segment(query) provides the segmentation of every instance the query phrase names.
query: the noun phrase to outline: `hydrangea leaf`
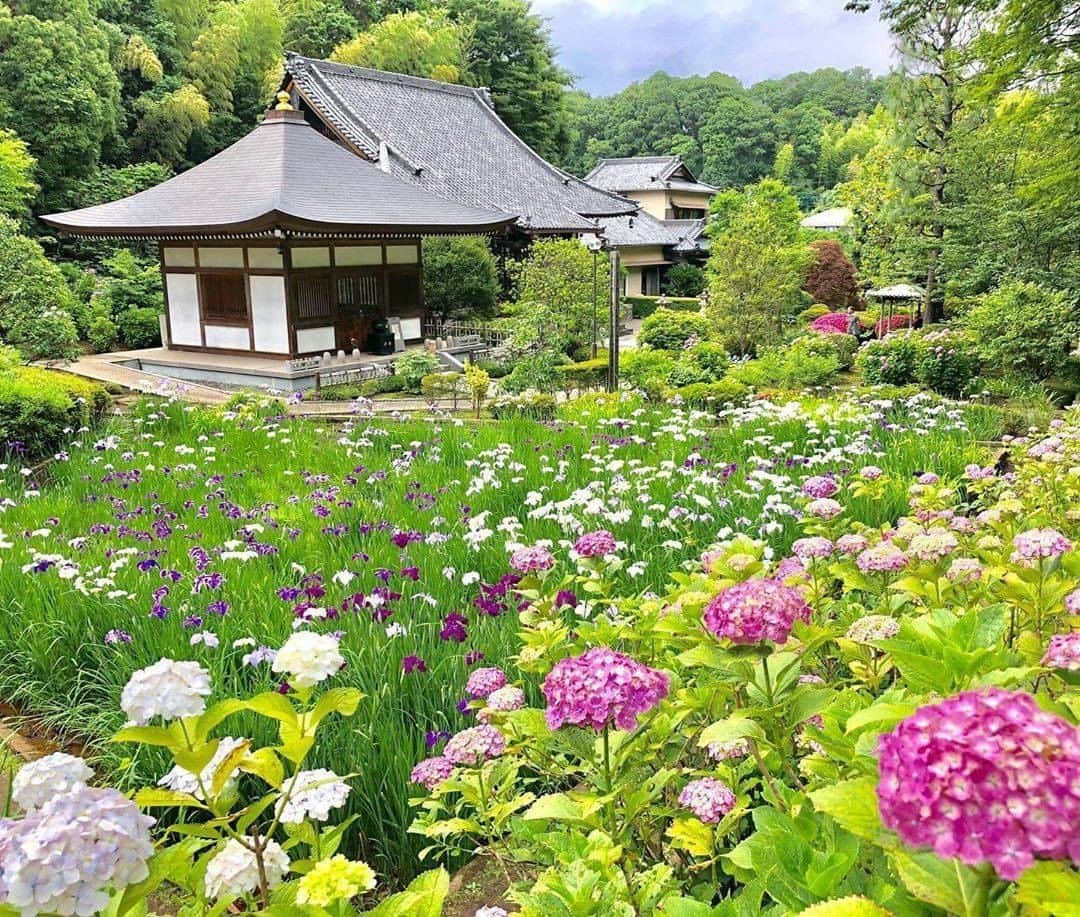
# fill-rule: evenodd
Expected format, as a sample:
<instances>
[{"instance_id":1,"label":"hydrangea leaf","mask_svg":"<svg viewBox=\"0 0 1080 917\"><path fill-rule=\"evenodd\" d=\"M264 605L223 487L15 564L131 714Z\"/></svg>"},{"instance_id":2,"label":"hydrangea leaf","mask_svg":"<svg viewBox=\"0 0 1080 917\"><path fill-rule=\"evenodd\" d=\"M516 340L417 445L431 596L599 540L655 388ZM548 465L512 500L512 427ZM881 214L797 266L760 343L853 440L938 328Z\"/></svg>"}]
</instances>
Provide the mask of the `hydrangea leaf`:
<instances>
[{"instance_id":1,"label":"hydrangea leaf","mask_svg":"<svg viewBox=\"0 0 1080 917\"><path fill-rule=\"evenodd\" d=\"M353 715L364 696L357 688L339 687L328 690L320 697L312 711L307 715L306 722L307 729L314 730L325 717L334 712L346 717Z\"/></svg>"},{"instance_id":2,"label":"hydrangea leaf","mask_svg":"<svg viewBox=\"0 0 1080 917\"><path fill-rule=\"evenodd\" d=\"M890 912L881 907L869 899L857 896L850 896L845 898L822 902L812 906L801 913L800 917L890 917Z\"/></svg>"},{"instance_id":3,"label":"hydrangea leaf","mask_svg":"<svg viewBox=\"0 0 1080 917\"><path fill-rule=\"evenodd\" d=\"M281 694L271 691L257 695L244 702L245 708L285 724L289 724L295 727L298 722L298 715L290 702Z\"/></svg>"},{"instance_id":4,"label":"hydrangea leaf","mask_svg":"<svg viewBox=\"0 0 1080 917\"><path fill-rule=\"evenodd\" d=\"M423 874L413 881L403 892L390 896L369 912L369 917L439 917L450 888L450 878L446 870L440 868Z\"/></svg>"},{"instance_id":5,"label":"hydrangea leaf","mask_svg":"<svg viewBox=\"0 0 1080 917\"><path fill-rule=\"evenodd\" d=\"M1030 908L1039 917L1050 917L1080 912L1080 874L1063 863L1057 862L1039 862L1024 872L1018 880L1014 900Z\"/></svg>"},{"instance_id":6,"label":"hydrangea leaf","mask_svg":"<svg viewBox=\"0 0 1080 917\"><path fill-rule=\"evenodd\" d=\"M967 902L975 899L981 879L975 871L954 859L943 859L928 851L912 852L897 849L890 852L890 859L896 869L905 888L916 898L954 914L967 914Z\"/></svg>"},{"instance_id":7,"label":"hydrangea leaf","mask_svg":"<svg viewBox=\"0 0 1080 917\"><path fill-rule=\"evenodd\" d=\"M810 793L810 797L816 811L828 814L842 827L855 836L879 843L888 837L884 831L878 811L875 777L862 777L825 786Z\"/></svg>"},{"instance_id":8,"label":"hydrangea leaf","mask_svg":"<svg viewBox=\"0 0 1080 917\"><path fill-rule=\"evenodd\" d=\"M674 820L665 832L670 841L672 847L684 850L694 856L705 857L713 851L714 833L712 827L693 817L682 817Z\"/></svg>"},{"instance_id":9,"label":"hydrangea leaf","mask_svg":"<svg viewBox=\"0 0 1080 917\"><path fill-rule=\"evenodd\" d=\"M240 763L240 769L248 773L252 773L264 780L267 784L276 789L280 787L284 779L284 768L278 755L271 748L260 748L246 756Z\"/></svg>"},{"instance_id":10,"label":"hydrangea leaf","mask_svg":"<svg viewBox=\"0 0 1080 917\"><path fill-rule=\"evenodd\" d=\"M848 718L845 730L845 734L851 734L859 731L865 727L872 725L876 727L878 732L886 731L898 722L904 719L915 711L916 707L915 703L878 702L853 714Z\"/></svg>"},{"instance_id":11,"label":"hydrangea leaf","mask_svg":"<svg viewBox=\"0 0 1080 917\"><path fill-rule=\"evenodd\" d=\"M743 738L765 739L765 733L760 725L743 713L735 713L730 716L714 723L704 729L698 741L698 747L705 747L713 743L724 743Z\"/></svg>"},{"instance_id":12,"label":"hydrangea leaf","mask_svg":"<svg viewBox=\"0 0 1080 917\"><path fill-rule=\"evenodd\" d=\"M182 807L206 809L206 806L193 796L189 794L157 787L145 787L135 793L134 800L139 807L144 808L167 807Z\"/></svg>"},{"instance_id":13,"label":"hydrangea leaf","mask_svg":"<svg viewBox=\"0 0 1080 917\"><path fill-rule=\"evenodd\" d=\"M563 793L555 793L542 796L536 800L522 816L525 820L581 821L584 817L583 808L578 802Z\"/></svg>"}]
</instances>

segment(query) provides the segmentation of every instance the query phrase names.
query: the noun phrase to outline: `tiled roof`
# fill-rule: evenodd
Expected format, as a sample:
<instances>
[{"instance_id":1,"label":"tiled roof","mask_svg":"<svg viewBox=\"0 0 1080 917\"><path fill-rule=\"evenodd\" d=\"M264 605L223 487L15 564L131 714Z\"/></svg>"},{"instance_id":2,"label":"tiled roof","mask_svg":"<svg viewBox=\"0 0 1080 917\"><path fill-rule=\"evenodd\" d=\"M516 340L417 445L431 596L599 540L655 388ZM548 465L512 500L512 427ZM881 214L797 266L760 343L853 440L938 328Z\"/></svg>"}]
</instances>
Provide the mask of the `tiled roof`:
<instances>
[{"instance_id":1,"label":"tiled roof","mask_svg":"<svg viewBox=\"0 0 1080 917\"><path fill-rule=\"evenodd\" d=\"M641 156L601 159L596 166L585 178L587 182L610 191L622 193L652 190L677 190L715 193L717 188L698 182L679 156Z\"/></svg>"},{"instance_id":2,"label":"tiled roof","mask_svg":"<svg viewBox=\"0 0 1080 917\"><path fill-rule=\"evenodd\" d=\"M590 185L549 164L517 137L495 113L485 90L286 54L286 81L292 80L303 104L360 153L375 161L385 156L392 173L436 194L474 206L493 207L517 214L520 226L538 232L585 232L596 228L592 218L630 213L638 209L636 203Z\"/></svg>"},{"instance_id":3,"label":"tiled roof","mask_svg":"<svg viewBox=\"0 0 1080 917\"><path fill-rule=\"evenodd\" d=\"M598 220L602 227L605 240L616 247L645 246L676 246L680 240L680 235L664 221L658 220L643 210L634 215L605 218Z\"/></svg>"},{"instance_id":4,"label":"tiled roof","mask_svg":"<svg viewBox=\"0 0 1080 917\"><path fill-rule=\"evenodd\" d=\"M122 200L41 218L51 226L72 234L159 238L181 235L266 233L276 228L306 232L398 233L412 235L428 233L484 232L512 224L514 214L448 200L396 177L357 156L312 128L298 112L274 111L249 134L206 161L158 185Z\"/></svg>"},{"instance_id":5,"label":"tiled roof","mask_svg":"<svg viewBox=\"0 0 1080 917\"><path fill-rule=\"evenodd\" d=\"M703 218L695 220L670 220L664 221L666 225L679 235L679 241L675 246L675 251L682 253L707 252L709 247L708 237L704 233L706 222Z\"/></svg>"}]
</instances>

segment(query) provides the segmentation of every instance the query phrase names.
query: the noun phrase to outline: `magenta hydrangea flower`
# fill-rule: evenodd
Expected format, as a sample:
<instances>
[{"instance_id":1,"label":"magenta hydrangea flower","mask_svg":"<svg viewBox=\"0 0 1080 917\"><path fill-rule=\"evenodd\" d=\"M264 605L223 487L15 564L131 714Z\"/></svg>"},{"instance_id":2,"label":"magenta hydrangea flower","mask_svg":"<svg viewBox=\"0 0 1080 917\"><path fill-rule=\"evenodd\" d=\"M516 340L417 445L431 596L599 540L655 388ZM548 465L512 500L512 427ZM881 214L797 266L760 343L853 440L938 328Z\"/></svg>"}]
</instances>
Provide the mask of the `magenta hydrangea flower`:
<instances>
[{"instance_id":1,"label":"magenta hydrangea flower","mask_svg":"<svg viewBox=\"0 0 1080 917\"><path fill-rule=\"evenodd\" d=\"M669 679L666 673L651 668L628 656L605 647L595 647L578 656L560 660L543 681L542 690L547 701L546 720L552 730L567 724L592 728L599 731L612 724L618 729L631 730L637 726L637 718L657 706L669 693Z\"/></svg>"},{"instance_id":2,"label":"magenta hydrangea flower","mask_svg":"<svg viewBox=\"0 0 1080 917\"><path fill-rule=\"evenodd\" d=\"M505 738L497 728L489 724L482 724L461 731L449 739L444 749L444 756L454 765L472 765L479 764L488 759L500 756L505 749Z\"/></svg>"},{"instance_id":3,"label":"magenta hydrangea flower","mask_svg":"<svg viewBox=\"0 0 1080 917\"><path fill-rule=\"evenodd\" d=\"M509 563L511 567L520 573L525 574L550 570L555 564L555 557L548 548L541 546L522 547L512 553Z\"/></svg>"},{"instance_id":4,"label":"magenta hydrangea flower","mask_svg":"<svg viewBox=\"0 0 1080 917\"><path fill-rule=\"evenodd\" d=\"M444 756L433 756L418 762L411 771L410 782L422 785L430 792L452 775L454 764Z\"/></svg>"},{"instance_id":5,"label":"magenta hydrangea flower","mask_svg":"<svg viewBox=\"0 0 1080 917\"><path fill-rule=\"evenodd\" d=\"M707 629L716 636L729 639L736 644L755 644L765 641L782 644L787 641L795 621L809 622L810 610L800 592L775 580L763 579L751 579L724 589L709 602L704 611L704 623Z\"/></svg>"},{"instance_id":6,"label":"magenta hydrangea flower","mask_svg":"<svg viewBox=\"0 0 1080 917\"><path fill-rule=\"evenodd\" d=\"M704 823L716 823L734 809L737 801L734 793L724 782L711 777L706 777L689 782L680 793L678 800L679 804L690 811Z\"/></svg>"},{"instance_id":7,"label":"magenta hydrangea flower","mask_svg":"<svg viewBox=\"0 0 1080 917\"><path fill-rule=\"evenodd\" d=\"M1042 661L1047 667L1072 671L1080 671L1080 632L1064 634L1056 634L1051 637Z\"/></svg>"},{"instance_id":8,"label":"magenta hydrangea flower","mask_svg":"<svg viewBox=\"0 0 1080 917\"><path fill-rule=\"evenodd\" d=\"M1015 551L1013 555L1013 561L1030 564L1040 559L1057 557L1071 550L1073 546L1071 541L1058 531L1050 528L1029 530L1016 535L1013 540Z\"/></svg>"},{"instance_id":9,"label":"magenta hydrangea flower","mask_svg":"<svg viewBox=\"0 0 1080 917\"><path fill-rule=\"evenodd\" d=\"M1003 879L1014 880L1038 858L1080 861L1080 729L1041 709L1030 694L992 688L961 693L938 703L920 708L879 739L879 808L884 823L910 845L931 847L940 858L956 857L973 866L988 860Z\"/></svg>"},{"instance_id":10,"label":"magenta hydrangea flower","mask_svg":"<svg viewBox=\"0 0 1080 917\"><path fill-rule=\"evenodd\" d=\"M856 556L856 565L864 572L897 572L905 568L910 560L904 552L891 542L885 541L864 550Z\"/></svg>"},{"instance_id":11,"label":"magenta hydrangea flower","mask_svg":"<svg viewBox=\"0 0 1080 917\"><path fill-rule=\"evenodd\" d=\"M616 548L615 539L611 532L603 529L581 535L574 544L574 551L578 556L587 558L604 556L613 553Z\"/></svg>"},{"instance_id":12,"label":"magenta hydrangea flower","mask_svg":"<svg viewBox=\"0 0 1080 917\"><path fill-rule=\"evenodd\" d=\"M1066 596L1064 602L1066 610L1071 614L1080 616L1080 587L1070 593Z\"/></svg>"},{"instance_id":13,"label":"magenta hydrangea flower","mask_svg":"<svg viewBox=\"0 0 1080 917\"><path fill-rule=\"evenodd\" d=\"M484 667L476 669L470 673L466 686L467 691L473 698L487 698L490 694L506 685L508 680L506 675L499 667Z\"/></svg>"},{"instance_id":14,"label":"magenta hydrangea flower","mask_svg":"<svg viewBox=\"0 0 1080 917\"><path fill-rule=\"evenodd\" d=\"M828 498L832 497L839 491L839 487L834 479L831 476L821 475L811 477L805 480L801 488L803 495L812 498Z\"/></svg>"},{"instance_id":15,"label":"magenta hydrangea flower","mask_svg":"<svg viewBox=\"0 0 1080 917\"><path fill-rule=\"evenodd\" d=\"M834 552L834 545L828 538L817 536L798 538L792 545L792 553L804 561L829 557Z\"/></svg>"}]
</instances>

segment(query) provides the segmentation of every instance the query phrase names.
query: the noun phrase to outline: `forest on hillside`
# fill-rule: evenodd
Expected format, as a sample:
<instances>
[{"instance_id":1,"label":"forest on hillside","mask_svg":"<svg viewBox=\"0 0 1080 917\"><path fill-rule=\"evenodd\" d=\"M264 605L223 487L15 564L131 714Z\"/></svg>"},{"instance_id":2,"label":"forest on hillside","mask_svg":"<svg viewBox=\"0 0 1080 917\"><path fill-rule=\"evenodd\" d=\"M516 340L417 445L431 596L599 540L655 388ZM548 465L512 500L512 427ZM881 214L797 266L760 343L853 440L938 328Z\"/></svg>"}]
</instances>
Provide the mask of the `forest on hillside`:
<instances>
[{"instance_id":1,"label":"forest on hillside","mask_svg":"<svg viewBox=\"0 0 1080 917\"><path fill-rule=\"evenodd\" d=\"M34 215L98 203L140 190L207 158L252 128L280 80L284 50L367 66L489 87L497 110L512 128L544 156L581 175L601 157L678 153L705 182L737 190L771 177L793 192L803 213L843 203L857 215L850 251L866 284L909 279L926 284L938 306L990 290L1008 277L1074 293L1080 286L1080 167L1076 166L1080 123L1075 3L1059 0L888 0L875 6L852 0L849 15L883 15L902 53L894 73L878 76L861 69L798 73L748 86L721 72L681 78L660 72L611 96L594 98L574 89L572 76L561 67L543 19L520 0L0 0L0 233L7 253L0 256L0 336L16 342L44 333L38 316L67 314L84 339L93 316L89 299L111 284L120 309L153 308L154 271L135 253L53 239Z\"/></svg>"}]
</instances>

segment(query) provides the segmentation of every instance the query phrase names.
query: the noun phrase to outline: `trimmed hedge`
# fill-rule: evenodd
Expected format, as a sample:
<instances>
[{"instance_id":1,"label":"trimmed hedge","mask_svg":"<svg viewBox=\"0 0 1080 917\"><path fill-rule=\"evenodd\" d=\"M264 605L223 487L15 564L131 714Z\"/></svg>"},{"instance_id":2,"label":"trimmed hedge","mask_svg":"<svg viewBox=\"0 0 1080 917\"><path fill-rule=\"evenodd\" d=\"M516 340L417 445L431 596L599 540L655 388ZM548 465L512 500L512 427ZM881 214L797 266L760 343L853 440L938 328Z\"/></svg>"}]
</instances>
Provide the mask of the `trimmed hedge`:
<instances>
[{"instance_id":1,"label":"trimmed hedge","mask_svg":"<svg viewBox=\"0 0 1080 917\"><path fill-rule=\"evenodd\" d=\"M606 385L608 376L608 361L605 357L592 360L556 366L554 370L558 387L567 392L602 388Z\"/></svg>"},{"instance_id":2,"label":"trimmed hedge","mask_svg":"<svg viewBox=\"0 0 1080 917\"><path fill-rule=\"evenodd\" d=\"M522 418L540 421L549 421L555 419L557 404L555 398L551 395L543 392L527 391L517 395L504 396L493 401L490 406L491 415L498 419Z\"/></svg>"},{"instance_id":3,"label":"trimmed hedge","mask_svg":"<svg viewBox=\"0 0 1080 917\"><path fill-rule=\"evenodd\" d=\"M726 378L715 382L686 385L675 389L675 393L688 405L703 410L718 410L726 405L740 405L746 401L750 392L749 387L734 379Z\"/></svg>"},{"instance_id":4,"label":"trimmed hedge","mask_svg":"<svg viewBox=\"0 0 1080 917\"><path fill-rule=\"evenodd\" d=\"M667 308L675 311L694 312L699 312L701 308L700 298L692 297L650 296L630 296L622 298L623 304L631 306L633 319L643 319L654 313L659 308Z\"/></svg>"},{"instance_id":5,"label":"trimmed hedge","mask_svg":"<svg viewBox=\"0 0 1080 917\"><path fill-rule=\"evenodd\" d=\"M54 453L73 437L77 430L91 425L101 417L111 402L110 396L102 386L74 376L37 367L16 367L0 372L0 451L38 458Z\"/></svg>"}]
</instances>

